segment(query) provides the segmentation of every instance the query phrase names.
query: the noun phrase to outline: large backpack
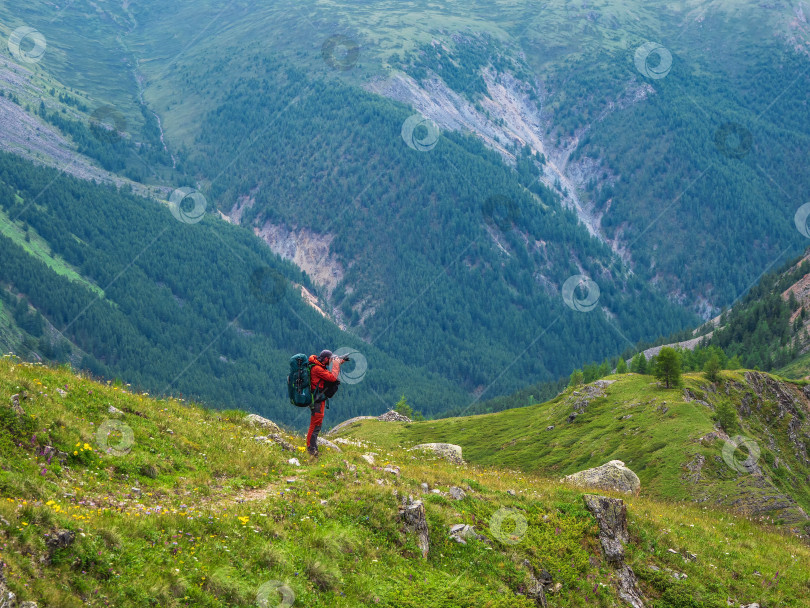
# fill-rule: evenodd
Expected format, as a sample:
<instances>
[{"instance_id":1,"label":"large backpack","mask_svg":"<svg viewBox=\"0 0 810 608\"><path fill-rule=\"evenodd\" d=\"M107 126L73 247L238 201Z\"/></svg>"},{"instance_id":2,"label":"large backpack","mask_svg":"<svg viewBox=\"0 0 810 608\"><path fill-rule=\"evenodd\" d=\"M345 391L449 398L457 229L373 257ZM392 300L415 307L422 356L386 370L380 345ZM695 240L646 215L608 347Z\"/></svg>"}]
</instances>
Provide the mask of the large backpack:
<instances>
[{"instance_id":1,"label":"large backpack","mask_svg":"<svg viewBox=\"0 0 810 608\"><path fill-rule=\"evenodd\" d=\"M290 373L287 378L288 386L288 391L291 404L300 407L306 407L314 404L314 396L311 390L311 366L308 361L308 357L304 354L297 354L290 358Z\"/></svg>"}]
</instances>

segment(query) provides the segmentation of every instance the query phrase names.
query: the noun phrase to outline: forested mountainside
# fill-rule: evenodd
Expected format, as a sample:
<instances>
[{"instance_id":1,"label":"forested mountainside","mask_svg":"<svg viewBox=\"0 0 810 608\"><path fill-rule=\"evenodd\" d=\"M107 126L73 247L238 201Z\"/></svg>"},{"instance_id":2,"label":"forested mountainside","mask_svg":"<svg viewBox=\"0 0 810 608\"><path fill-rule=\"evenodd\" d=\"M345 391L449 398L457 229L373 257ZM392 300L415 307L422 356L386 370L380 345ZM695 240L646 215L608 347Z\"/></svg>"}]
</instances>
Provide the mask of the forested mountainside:
<instances>
[{"instance_id":1,"label":"forested mountainside","mask_svg":"<svg viewBox=\"0 0 810 608\"><path fill-rule=\"evenodd\" d=\"M346 383L336 417L386 411L406 387L426 413L436 413L449 404L460 406L468 401L446 378L390 355L341 331L301 297L301 288L310 284L301 271L277 258L257 238L216 218L184 216L186 221L178 221L167 206L121 191L63 176L4 153L0 162L0 345L27 358L70 362L73 366L107 378L118 378L149 392L181 395L225 407L243 407L292 425L302 425L310 412L289 406L285 382L290 354L319 352L327 344L356 350L355 377Z\"/></svg>"},{"instance_id":2,"label":"forested mountainside","mask_svg":"<svg viewBox=\"0 0 810 608\"><path fill-rule=\"evenodd\" d=\"M807 147L807 29L804 5L628 3L468 3L460 16L455 5L377 3L370 7L345 4L311 7L284 1L261 7L249 2L100 5L81 1L0 6L3 35L34 29L43 42L41 55L30 61L25 47L5 53L0 104L8 117L9 149L71 173L80 164L91 175L164 199L179 186L200 190L214 209L263 238L272 250L307 274L311 302L357 339L441 376L455 389L454 405L420 406L423 411L452 409L566 375L587 361L616 357L631 345L694 326L698 315L713 316L755 284L760 274L801 250L807 237L792 222L806 195L801 151ZM48 146L59 139L60 154Z\"/></svg>"}]
</instances>

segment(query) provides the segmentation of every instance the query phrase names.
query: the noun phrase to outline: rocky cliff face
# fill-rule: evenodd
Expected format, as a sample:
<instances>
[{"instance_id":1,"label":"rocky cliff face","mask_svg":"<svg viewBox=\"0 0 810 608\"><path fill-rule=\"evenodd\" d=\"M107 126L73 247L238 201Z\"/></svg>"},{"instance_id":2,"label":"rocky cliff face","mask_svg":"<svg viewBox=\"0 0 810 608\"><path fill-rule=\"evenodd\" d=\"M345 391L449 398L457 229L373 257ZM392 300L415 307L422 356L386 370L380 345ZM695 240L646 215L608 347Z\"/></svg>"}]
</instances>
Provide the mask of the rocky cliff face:
<instances>
[{"instance_id":1,"label":"rocky cliff face","mask_svg":"<svg viewBox=\"0 0 810 608\"><path fill-rule=\"evenodd\" d=\"M597 211L582 194L587 183L604 181L605 170L597 160L586 157L572 160L572 154L590 127L580 130L570 139L553 142L547 134L554 118L543 109L544 90L540 82L527 82L508 72L500 72L490 65L480 70L488 92L474 104L464 96L454 91L435 73L429 72L429 77L419 81L402 72L396 72L384 79L376 80L366 86L370 91L413 106L419 113L435 122L441 129L471 132L477 136L489 147L497 151L510 163L515 163L514 151L529 146L533 152L541 153L546 159L539 181L559 194L564 204L573 209L592 235L608 243L625 261L629 259L619 237L609 241L600 225L604 211ZM611 113L641 102L655 91L649 84L630 81L620 97L608 103L599 121Z\"/></svg>"}]
</instances>

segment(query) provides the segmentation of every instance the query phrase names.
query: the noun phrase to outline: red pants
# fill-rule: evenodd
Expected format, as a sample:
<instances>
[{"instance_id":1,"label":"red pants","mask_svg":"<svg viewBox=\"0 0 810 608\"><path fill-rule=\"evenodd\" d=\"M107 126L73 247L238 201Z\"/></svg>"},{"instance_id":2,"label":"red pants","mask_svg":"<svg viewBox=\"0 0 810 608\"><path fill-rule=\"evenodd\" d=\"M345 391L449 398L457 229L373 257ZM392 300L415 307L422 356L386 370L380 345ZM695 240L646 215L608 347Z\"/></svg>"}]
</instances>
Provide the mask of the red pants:
<instances>
[{"instance_id":1,"label":"red pants","mask_svg":"<svg viewBox=\"0 0 810 608\"><path fill-rule=\"evenodd\" d=\"M318 437L324 417L325 409L325 402L320 402L311 406L311 420L307 436L307 446L308 450L316 450Z\"/></svg>"}]
</instances>

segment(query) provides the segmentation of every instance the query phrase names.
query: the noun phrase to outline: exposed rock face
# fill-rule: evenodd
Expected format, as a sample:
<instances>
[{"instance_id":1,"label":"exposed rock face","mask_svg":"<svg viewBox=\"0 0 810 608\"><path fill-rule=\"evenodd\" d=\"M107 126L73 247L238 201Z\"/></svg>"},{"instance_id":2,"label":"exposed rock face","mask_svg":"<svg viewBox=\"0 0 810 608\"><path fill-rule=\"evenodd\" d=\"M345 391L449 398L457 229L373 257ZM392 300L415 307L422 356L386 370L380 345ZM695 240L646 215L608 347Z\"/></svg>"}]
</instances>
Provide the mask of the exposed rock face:
<instances>
[{"instance_id":1,"label":"exposed rock face","mask_svg":"<svg viewBox=\"0 0 810 608\"><path fill-rule=\"evenodd\" d=\"M594 495L584 495L586 508L596 517L600 530L600 542L607 561L617 569L618 577L617 585L619 597L634 608L645 608L642 596L637 584L637 580L633 571L624 561L624 543L629 542L629 535L627 530L626 507L625 503L620 499Z\"/></svg>"},{"instance_id":2,"label":"exposed rock face","mask_svg":"<svg viewBox=\"0 0 810 608\"><path fill-rule=\"evenodd\" d=\"M683 477L694 484L698 483L701 478L701 471L706 459L702 454L696 454L692 461L691 461L685 465L689 472L690 473Z\"/></svg>"},{"instance_id":3,"label":"exposed rock face","mask_svg":"<svg viewBox=\"0 0 810 608\"><path fill-rule=\"evenodd\" d=\"M461 446L445 443L428 443L424 444L420 444L410 449L413 450L428 450L433 452L451 462L457 464L463 464L462 451Z\"/></svg>"},{"instance_id":4,"label":"exposed rock face","mask_svg":"<svg viewBox=\"0 0 810 608\"><path fill-rule=\"evenodd\" d=\"M615 381L607 380L598 380L573 392L565 401L566 405L572 405L573 409L567 420L571 422L584 411L591 402L596 399L606 395L605 389Z\"/></svg>"},{"instance_id":5,"label":"exposed rock face","mask_svg":"<svg viewBox=\"0 0 810 608\"><path fill-rule=\"evenodd\" d=\"M261 416L254 414L249 414L245 419L246 422L252 426L258 426L267 429L268 433L278 434L281 433L281 429L273 422Z\"/></svg>"},{"instance_id":6,"label":"exposed rock face","mask_svg":"<svg viewBox=\"0 0 810 608\"><path fill-rule=\"evenodd\" d=\"M420 500L414 501L410 495L403 503L402 507L399 510L399 516L404 525L406 533L413 534L416 538L417 544L422 552L423 558L427 558L429 550L429 534L424 506Z\"/></svg>"},{"instance_id":7,"label":"exposed rock face","mask_svg":"<svg viewBox=\"0 0 810 608\"><path fill-rule=\"evenodd\" d=\"M794 391L793 386L779 382L761 372L745 372L745 379L754 390L758 397L772 399L777 403L778 409L777 419L781 421L786 417L791 417L788 426L788 439L793 447L796 458L806 465L810 463L810 458L808 458L807 447L801 438L802 415L799 410L804 407L799 397ZM807 392L805 387L802 392L806 396Z\"/></svg>"},{"instance_id":8,"label":"exposed rock face","mask_svg":"<svg viewBox=\"0 0 810 608\"><path fill-rule=\"evenodd\" d=\"M267 243L272 251L283 258L292 262L305 271L315 285L322 288L330 295L343 278L344 270L341 264L330 253L330 246L336 235L330 233L322 234L315 233L307 228L293 229L282 224L274 224L266 221L261 227L254 227L254 232Z\"/></svg>"},{"instance_id":9,"label":"exposed rock face","mask_svg":"<svg viewBox=\"0 0 810 608\"><path fill-rule=\"evenodd\" d=\"M640 493L640 480L634 472L626 467L622 461L614 460L598 467L578 472L564 477L562 481L581 487L590 487L598 489L628 493L636 494Z\"/></svg>"}]
</instances>

